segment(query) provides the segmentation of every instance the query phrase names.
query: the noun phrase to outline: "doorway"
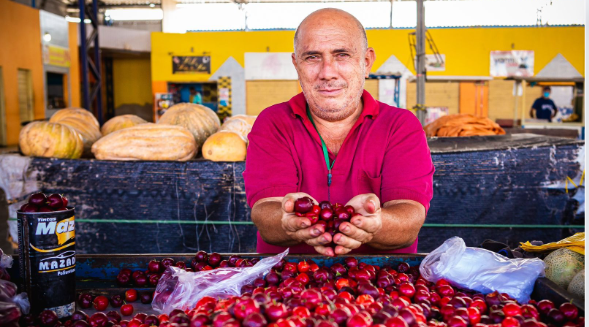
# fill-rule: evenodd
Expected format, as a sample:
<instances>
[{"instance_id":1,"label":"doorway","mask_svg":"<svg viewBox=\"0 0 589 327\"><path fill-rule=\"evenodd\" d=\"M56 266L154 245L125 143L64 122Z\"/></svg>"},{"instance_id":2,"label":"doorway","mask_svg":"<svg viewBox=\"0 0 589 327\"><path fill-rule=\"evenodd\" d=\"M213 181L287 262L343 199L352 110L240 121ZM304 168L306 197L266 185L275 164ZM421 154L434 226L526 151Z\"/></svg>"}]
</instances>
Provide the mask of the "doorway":
<instances>
[{"instance_id":1,"label":"doorway","mask_svg":"<svg viewBox=\"0 0 589 327\"><path fill-rule=\"evenodd\" d=\"M34 120L33 93L32 81L31 74L30 70L26 69L18 69L18 74L17 78L18 86L18 90L19 112L20 116L21 124L27 123Z\"/></svg>"},{"instance_id":2,"label":"doorway","mask_svg":"<svg viewBox=\"0 0 589 327\"><path fill-rule=\"evenodd\" d=\"M6 146L7 144L7 136L6 127L7 129L6 120L5 102L4 97L4 92L3 71L1 66L0 69L0 146Z\"/></svg>"},{"instance_id":3,"label":"doorway","mask_svg":"<svg viewBox=\"0 0 589 327\"><path fill-rule=\"evenodd\" d=\"M59 73L51 72L46 72L46 77L47 103L47 110L55 110L62 109L67 107L67 75Z\"/></svg>"}]
</instances>

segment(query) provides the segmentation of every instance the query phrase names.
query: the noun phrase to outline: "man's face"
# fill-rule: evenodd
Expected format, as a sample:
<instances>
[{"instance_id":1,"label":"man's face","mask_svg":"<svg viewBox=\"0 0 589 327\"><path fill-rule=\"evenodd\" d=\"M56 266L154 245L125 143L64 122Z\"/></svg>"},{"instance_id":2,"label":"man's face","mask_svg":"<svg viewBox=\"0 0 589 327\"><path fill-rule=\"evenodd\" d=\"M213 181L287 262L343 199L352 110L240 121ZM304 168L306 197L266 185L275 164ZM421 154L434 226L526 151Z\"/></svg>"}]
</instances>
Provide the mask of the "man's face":
<instances>
[{"instance_id":1,"label":"man's face","mask_svg":"<svg viewBox=\"0 0 589 327\"><path fill-rule=\"evenodd\" d=\"M322 119L329 121L338 121L349 117L357 107L363 91L365 78L369 73L375 58L373 48L365 49L363 36L356 25L348 21L343 23L341 19L333 20L310 20L299 33L295 52L292 56L293 63L298 73L299 81L306 98L314 113Z\"/></svg>"}]
</instances>

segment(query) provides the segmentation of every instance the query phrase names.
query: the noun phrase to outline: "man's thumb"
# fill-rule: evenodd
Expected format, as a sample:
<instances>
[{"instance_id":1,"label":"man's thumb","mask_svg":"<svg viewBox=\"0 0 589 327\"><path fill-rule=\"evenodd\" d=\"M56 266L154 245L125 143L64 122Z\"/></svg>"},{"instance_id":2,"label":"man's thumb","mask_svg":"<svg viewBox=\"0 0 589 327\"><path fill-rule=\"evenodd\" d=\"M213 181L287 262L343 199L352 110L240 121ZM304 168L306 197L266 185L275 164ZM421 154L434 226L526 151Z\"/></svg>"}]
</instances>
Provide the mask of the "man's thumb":
<instances>
[{"instance_id":1,"label":"man's thumb","mask_svg":"<svg viewBox=\"0 0 589 327\"><path fill-rule=\"evenodd\" d=\"M365 202L364 205L364 209L369 213L375 213L377 212L379 208L378 201L376 201L373 197L369 197Z\"/></svg>"},{"instance_id":2,"label":"man's thumb","mask_svg":"<svg viewBox=\"0 0 589 327\"><path fill-rule=\"evenodd\" d=\"M283 205L283 210L288 213L292 213L294 210L294 200L289 198L289 199L286 200Z\"/></svg>"}]
</instances>

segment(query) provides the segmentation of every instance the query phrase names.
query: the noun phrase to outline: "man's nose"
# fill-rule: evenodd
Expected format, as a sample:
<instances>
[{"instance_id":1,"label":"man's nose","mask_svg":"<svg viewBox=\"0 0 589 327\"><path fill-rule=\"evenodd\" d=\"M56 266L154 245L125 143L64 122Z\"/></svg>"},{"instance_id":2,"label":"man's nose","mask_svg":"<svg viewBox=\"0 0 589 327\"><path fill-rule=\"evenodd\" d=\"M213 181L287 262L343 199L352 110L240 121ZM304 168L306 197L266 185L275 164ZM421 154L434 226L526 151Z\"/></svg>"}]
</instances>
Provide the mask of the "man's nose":
<instances>
[{"instance_id":1,"label":"man's nose","mask_svg":"<svg viewBox=\"0 0 589 327\"><path fill-rule=\"evenodd\" d=\"M337 68L336 63L333 57L330 56L325 58L322 62L320 74L319 78L325 80L337 79L338 75L338 71Z\"/></svg>"}]
</instances>

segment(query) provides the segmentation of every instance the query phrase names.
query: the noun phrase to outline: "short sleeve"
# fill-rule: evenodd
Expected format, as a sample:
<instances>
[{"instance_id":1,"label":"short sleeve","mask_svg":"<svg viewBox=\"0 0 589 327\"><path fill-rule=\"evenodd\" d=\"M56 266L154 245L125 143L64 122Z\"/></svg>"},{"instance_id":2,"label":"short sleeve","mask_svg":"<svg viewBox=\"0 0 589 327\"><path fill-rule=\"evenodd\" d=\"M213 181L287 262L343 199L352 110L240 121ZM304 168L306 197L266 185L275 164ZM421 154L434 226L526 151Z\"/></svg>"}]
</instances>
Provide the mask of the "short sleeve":
<instances>
[{"instance_id":1,"label":"short sleeve","mask_svg":"<svg viewBox=\"0 0 589 327\"><path fill-rule=\"evenodd\" d=\"M288 134L290 130L285 120L291 118L284 113L284 109L274 106L263 111L258 117L251 131L248 136L249 142L247 150L246 167L243 174L247 201L251 208L258 200L269 197L282 197L289 193L296 192L298 185L298 171L292 154L291 143Z\"/></svg>"},{"instance_id":2,"label":"short sleeve","mask_svg":"<svg viewBox=\"0 0 589 327\"><path fill-rule=\"evenodd\" d=\"M539 110L540 108L539 99L536 99L533 104L532 107L534 109Z\"/></svg>"},{"instance_id":3,"label":"short sleeve","mask_svg":"<svg viewBox=\"0 0 589 327\"><path fill-rule=\"evenodd\" d=\"M425 133L418 119L411 112L406 111L398 118L389 135L382 171L381 202L385 203L392 200L412 200L421 203L428 210L433 194L433 182L434 168Z\"/></svg>"}]
</instances>

